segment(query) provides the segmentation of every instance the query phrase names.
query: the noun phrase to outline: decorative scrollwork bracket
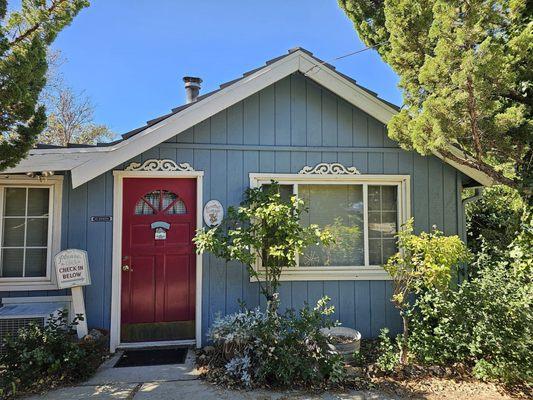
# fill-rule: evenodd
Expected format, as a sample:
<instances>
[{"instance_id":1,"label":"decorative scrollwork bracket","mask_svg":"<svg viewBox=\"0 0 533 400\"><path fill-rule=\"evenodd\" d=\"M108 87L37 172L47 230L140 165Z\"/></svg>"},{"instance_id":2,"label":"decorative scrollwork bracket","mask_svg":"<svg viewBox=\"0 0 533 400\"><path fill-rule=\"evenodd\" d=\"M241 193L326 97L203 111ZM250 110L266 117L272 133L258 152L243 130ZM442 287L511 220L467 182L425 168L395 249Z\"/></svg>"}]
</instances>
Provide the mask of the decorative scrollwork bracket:
<instances>
[{"instance_id":1,"label":"decorative scrollwork bracket","mask_svg":"<svg viewBox=\"0 0 533 400\"><path fill-rule=\"evenodd\" d=\"M125 171L185 171L195 171L189 163L176 163L175 161L168 159L164 159L160 160L156 159L150 159L141 163L133 162L128 165L125 169Z\"/></svg>"},{"instance_id":2,"label":"decorative scrollwork bracket","mask_svg":"<svg viewBox=\"0 0 533 400\"><path fill-rule=\"evenodd\" d=\"M346 167L339 163L320 163L313 167L306 166L298 172L301 174L305 174L328 175L357 175L361 173L354 167Z\"/></svg>"}]
</instances>

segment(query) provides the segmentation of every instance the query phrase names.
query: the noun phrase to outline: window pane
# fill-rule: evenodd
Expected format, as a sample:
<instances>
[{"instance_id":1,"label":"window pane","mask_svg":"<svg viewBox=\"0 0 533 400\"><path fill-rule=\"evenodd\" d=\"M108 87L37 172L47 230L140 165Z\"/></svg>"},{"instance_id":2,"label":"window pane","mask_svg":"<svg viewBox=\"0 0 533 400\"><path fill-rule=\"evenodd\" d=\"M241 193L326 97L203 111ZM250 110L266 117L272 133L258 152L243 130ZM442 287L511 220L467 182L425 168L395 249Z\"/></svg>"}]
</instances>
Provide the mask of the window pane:
<instances>
[{"instance_id":1,"label":"window pane","mask_svg":"<svg viewBox=\"0 0 533 400\"><path fill-rule=\"evenodd\" d=\"M370 265L383 265L389 257L396 253L397 249L395 236L398 230L397 221L398 216L397 193L397 186L386 186L368 185L369 207L368 223L369 233L369 261Z\"/></svg>"},{"instance_id":2,"label":"window pane","mask_svg":"<svg viewBox=\"0 0 533 400\"><path fill-rule=\"evenodd\" d=\"M165 210L177 197L178 196L174 193L166 191L163 191L162 206L162 210Z\"/></svg>"},{"instance_id":3,"label":"window pane","mask_svg":"<svg viewBox=\"0 0 533 400\"><path fill-rule=\"evenodd\" d=\"M24 246L24 241L25 219L23 218L4 218L4 224L3 241L2 246L12 247L15 246Z\"/></svg>"},{"instance_id":4,"label":"window pane","mask_svg":"<svg viewBox=\"0 0 533 400\"><path fill-rule=\"evenodd\" d=\"M26 264L25 271L25 277L42 277L46 276L46 265L47 249L26 249L26 253L25 264Z\"/></svg>"},{"instance_id":5,"label":"window pane","mask_svg":"<svg viewBox=\"0 0 533 400\"><path fill-rule=\"evenodd\" d=\"M25 216L26 200L26 188L6 188L5 193L5 216Z\"/></svg>"},{"instance_id":6,"label":"window pane","mask_svg":"<svg viewBox=\"0 0 533 400\"><path fill-rule=\"evenodd\" d=\"M300 266L356 266L364 264L363 228L363 193L361 185L298 185L299 196L304 200L309 212L302 214L302 225L318 224L321 228L330 230L336 240L333 244L326 246L311 246L300 255Z\"/></svg>"},{"instance_id":7,"label":"window pane","mask_svg":"<svg viewBox=\"0 0 533 400\"><path fill-rule=\"evenodd\" d=\"M1 277L22 277L23 271L23 249L2 249L2 260Z\"/></svg>"},{"instance_id":8,"label":"window pane","mask_svg":"<svg viewBox=\"0 0 533 400\"><path fill-rule=\"evenodd\" d=\"M167 214L186 214L186 208L184 202L180 199L178 200L177 200L167 212Z\"/></svg>"},{"instance_id":9,"label":"window pane","mask_svg":"<svg viewBox=\"0 0 533 400\"><path fill-rule=\"evenodd\" d=\"M389 259L388 258L392 256L397 252L397 248L396 239L384 239L383 242L383 258L385 261Z\"/></svg>"},{"instance_id":10,"label":"window pane","mask_svg":"<svg viewBox=\"0 0 533 400\"><path fill-rule=\"evenodd\" d=\"M166 212L166 214L186 214L186 208L184 202L180 199L178 199L178 196L174 193L166 191L163 191L162 206L162 210L166 210L168 206L177 199L177 200Z\"/></svg>"},{"instance_id":11,"label":"window pane","mask_svg":"<svg viewBox=\"0 0 533 400\"><path fill-rule=\"evenodd\" d=\"M278 185L279 191L279 192L281 199L288 202L293 195L293 185L281 184L282 185ZM272 185L268 184L263 184L265 185L262 185L263 190L267 190Z\"/></svg>"},{"instance_id":12,"label":"window pane","mask_svg":"<svg viewBox=\"0 0 533 400\"><path fill-rule=\"evenodd\" d=\"M159 211L160 209L161 192L158 190L147 194L144 197L147 202L152 205L154 209Z\"/></svg>"},{"instance_id":13,"label":"window pane","mask_svg":"<svg viewBox=\"0 0 533 400\"><path fill-rule=\"evenodd\" d=\"M48 232L48 218L28 218L26 246L47 246Z\"/></svg>"},{"instance_id":14,"label":"window pane","mask_svg":"<svg viewBox=\"0 0 533 400\"><path fill-rule=\"evenodd\" d=\"M381 239L369 239L369 264L372 265L381 265L382 263L382 243Z\"/></svg>"},{"instance_id":15,"label":"window pane","mask_svg":"<svg viewBox=\"0 0 533 400\"><path fill-rule=\"evenodd\" d=\"M49 188L28 188L28 216L47 216L49 212Z\"/></svg>"},{"instance_id":16,"label":"window pane","mask_svg":"<svg viewBox=\"0 0 533 400\"><path fill-rule=\"evenodd\" d=\"M368 207L369 211L380 211L381 195L380 186L368 186Z\"/></svg>"},{"instance_id":17,"label":"window pane","mask_svg":"<svg viewBox=\"0 0 533 400\"><path fill-rule=\"evenodd\" d=\"M397 212L397 186L381 186L382 202L382 211L390 211Z\"/></svg>"},{"instance_id":18,"label":"window pane","mask_svg":"<svg viewBox=\"0 0 533 400\"><path fill-rule=\"evenodd\" d=\"M381 232L380 234L381 224L381 213L379 212L373 211L369 211L368 214L368 224L369 238L381 238Z\"/></svg>"},{"instance_id":19,"label":"window pane","mask_svg":"<svg viewBox=\"0 0 533 400\"><path fill-rule=\"evenodd\" d=\"M397 232L397 212L382 212L381 232L383 237L394 238Z\"/></svg>"}]
</instances>

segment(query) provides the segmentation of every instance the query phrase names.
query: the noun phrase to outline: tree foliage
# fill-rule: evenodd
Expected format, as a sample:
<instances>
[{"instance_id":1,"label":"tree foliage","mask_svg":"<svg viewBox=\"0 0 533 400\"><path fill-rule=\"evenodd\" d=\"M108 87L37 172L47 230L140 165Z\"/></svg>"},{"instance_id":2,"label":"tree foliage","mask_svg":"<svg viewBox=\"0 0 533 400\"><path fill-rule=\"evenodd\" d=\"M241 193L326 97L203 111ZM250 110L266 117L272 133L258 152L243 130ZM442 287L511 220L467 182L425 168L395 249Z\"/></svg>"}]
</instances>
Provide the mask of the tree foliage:
<instances>
[{"instance_id":1,"label":"tree foliage","mask_svg":"<svg viewBox=\"0 0 533 400\"><path fill-rule=\"evenodd\" d=\"M0 0L0 170L16 165L20 159L24 157L34 144L38 136L46 126L45 106L38 105L39 96L46 83L46 74L47 70L46 53L47 48L54 40L59 32L72 21L81 9L89 5L88 0L22 0L21 10L7 13L7 0Z\"/></svg>"},{"instance_id":2,"label":"tree foliage","mask_svg":"<svg viewBox=\"0 0 533 400\"><path fill-rule=\"evenodd\" d=\"M532 107L533 103L533 21L533 7L524 0L339 0L340 6L352 21L359 35L367 45L376 46L380 54L400 77L400 85L404 95L404 107L389 123L389 135L404 147L425 154L437 152L449 159L482 171L499 183L518 188L524 193L531 193L533 156L531 146L533 139Z\"/></svg>"},{"instance_id":3,"label":"tree foliage","mask_svg":"<svg viewBox=\"0 0 533 400\"><path fill-rule=\"evenodd\" d=\"M403 334L400 361L405 364L408 356L409 322L408 310L410 306L409 299L411 295L418 294L427 289L445 290L449 287L454 269L461 263L469 260L469 252L458 236L446 236L436 229L429 233L423 232L419 235L413 234L413 222L412 218L398 234L398 247L402 250L390 258L384 267L393 280L393 295L391 300L400 311L403 322Z\"/></svg>"},{"instance_id":4,"label":"tree foliage","mask_svg":"<svg viewBox=\"0 0 533 400\"><path fill-rule=\"evenodd\" d=\"M198 253L209 252L228 261L233 260L243 263L247 268L249 274L259 282L261 292L266 298L273 311L277 308L275 296L283 269L296 266L296 256L310 245L323 243L328 244L332 242L331 234L327 231L321 231L317 225L311 225L304 228L300 223L300 216L304 210L303 200L293 197L288 201L283 199L279 193L279 186L275 181L271 184L263 187L247 189L240 207L229 207L226 218L221 225L207 230L199 231L194 239ZM257 269L256 260L260 260L261 269Z\"/></svg>"},{"instance_id":5,"label":"tree foliage","mask_svg":"<svg viewBox=\"0 0 533 400\"><path fill-rule=\"evenodd\" d=\"M49 101L47 121L47 127L39 137L39 143L58 145L65 146L70 143L87 144L95 144L102 141L112 139L114 135L107 126L94 123L93 117L94 111L94 107L89 98L81 94L77 94L71 89L67 87L61 87Z\"/></svg>"}]
</instances>

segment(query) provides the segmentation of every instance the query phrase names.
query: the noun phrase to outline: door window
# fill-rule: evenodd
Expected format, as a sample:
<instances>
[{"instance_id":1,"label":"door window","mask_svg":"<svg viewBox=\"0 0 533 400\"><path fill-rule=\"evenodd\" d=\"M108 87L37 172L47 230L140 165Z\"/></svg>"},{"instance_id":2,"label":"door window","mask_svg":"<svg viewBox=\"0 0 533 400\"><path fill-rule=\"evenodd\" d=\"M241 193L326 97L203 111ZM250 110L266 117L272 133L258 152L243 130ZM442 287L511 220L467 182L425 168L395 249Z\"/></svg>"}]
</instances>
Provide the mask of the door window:
<instances>
[{"instance_id":1,"label":"door window","mask_svg":"<svg viewBox=\"0 0 533 400\"><path fill-rule=\"evenodd\" d=\"M186 208L184 203L175 193L164 190L156 190L146 194L138 200L135 206L135 215L152 215L161 213L171 215L187 214Z\"/></svg>"}]
</instances>

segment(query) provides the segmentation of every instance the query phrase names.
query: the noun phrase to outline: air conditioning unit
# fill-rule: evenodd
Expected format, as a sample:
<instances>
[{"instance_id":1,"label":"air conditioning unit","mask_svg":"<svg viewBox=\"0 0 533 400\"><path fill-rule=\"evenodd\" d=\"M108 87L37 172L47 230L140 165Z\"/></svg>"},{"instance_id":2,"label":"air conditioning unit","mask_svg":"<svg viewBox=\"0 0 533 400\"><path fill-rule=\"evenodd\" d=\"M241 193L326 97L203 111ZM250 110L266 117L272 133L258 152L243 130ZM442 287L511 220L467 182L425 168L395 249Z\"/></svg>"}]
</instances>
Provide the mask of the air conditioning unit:
<instances>
[{"instance_id":1,"label":"air conditioning unit","mask_svg":"<svg viewBox=\"0 0 533 400\"><path fill-rule=\"evenodd\" d=\"M2 307L0 307L0 343L2 343L4 337L17 335L19 329L29 326L32 323L44 326L48 323L50 315L55 315L61 310L66 310L71 317L71 296L51 296L49 297L2 298ZM3 346L0 344L0 353L3 353Z\"/></svg>"}]
</instances>

